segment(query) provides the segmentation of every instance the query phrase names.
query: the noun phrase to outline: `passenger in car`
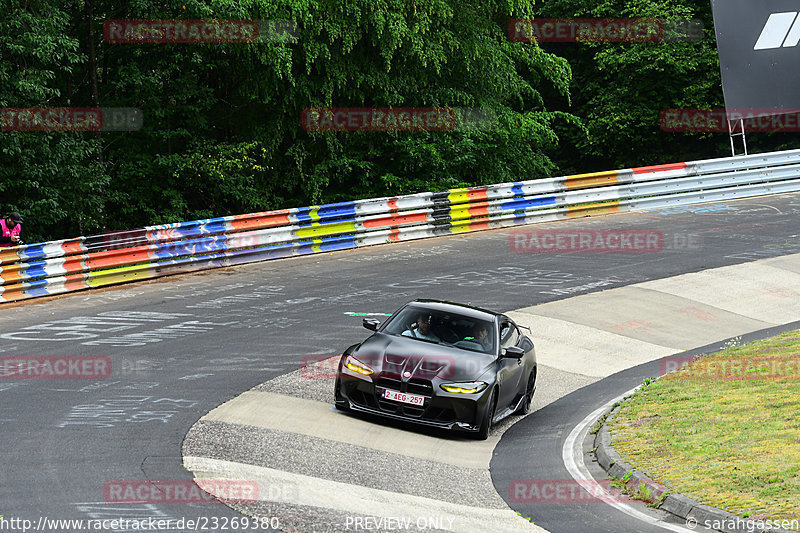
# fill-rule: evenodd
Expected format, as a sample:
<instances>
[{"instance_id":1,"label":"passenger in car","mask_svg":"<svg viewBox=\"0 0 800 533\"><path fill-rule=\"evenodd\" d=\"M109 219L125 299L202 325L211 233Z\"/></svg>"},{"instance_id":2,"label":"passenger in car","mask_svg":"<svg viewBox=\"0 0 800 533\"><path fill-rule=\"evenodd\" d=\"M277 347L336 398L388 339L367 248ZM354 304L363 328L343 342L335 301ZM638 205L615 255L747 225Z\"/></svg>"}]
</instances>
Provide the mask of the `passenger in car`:
<instances>
[{"instance_id":1,"label":"passenger in car","mask_svg":"<svg viewBox=\"0 0 800 533\"><path fill-rule=\"evenodd\" d=\"M485 323L477 322L473 328L473 335L476 342L480 343L484 350L489 350L492 346L492 342L489 336L489 331L488 327Z\"/></svg>"}]
</instances>

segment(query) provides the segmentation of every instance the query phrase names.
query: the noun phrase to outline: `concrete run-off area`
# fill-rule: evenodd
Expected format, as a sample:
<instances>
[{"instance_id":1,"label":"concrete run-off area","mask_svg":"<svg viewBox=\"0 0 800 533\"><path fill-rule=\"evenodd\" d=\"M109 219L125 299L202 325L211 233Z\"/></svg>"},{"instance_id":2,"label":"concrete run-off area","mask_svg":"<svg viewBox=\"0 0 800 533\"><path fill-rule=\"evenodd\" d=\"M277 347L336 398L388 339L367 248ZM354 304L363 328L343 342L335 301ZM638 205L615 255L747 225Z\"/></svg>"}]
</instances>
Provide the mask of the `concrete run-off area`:
<instances>
[{"instance_id":1,"label":"concrete run-off area","mask_svg":"<svg viewBox=\"0 0 800 533\"><path fill-rule=\"evenodd\" d=\"M484 442L346 415L333 409L333 379L307 379L298 371L269 380L211 411L190 430L183 445L184 463L199 478L255 479L262 488L263 500L258 506L235 506L244 513L257 516L281 515L286 530L333 531L366 528L364 520L406 519L412 530L491 531L544 531L510 509L494 488L488 467L501 434L522 417L512 417L494 428L491 438ZM536 346L540 373L533 409L537 410L586 385L629 368L722 339L800 320L800 255L790 255L660 279L509 311L516 322L529 327ZM533 461L536 457L520 457L519 461Z\"/></svg>"}]
</instances>

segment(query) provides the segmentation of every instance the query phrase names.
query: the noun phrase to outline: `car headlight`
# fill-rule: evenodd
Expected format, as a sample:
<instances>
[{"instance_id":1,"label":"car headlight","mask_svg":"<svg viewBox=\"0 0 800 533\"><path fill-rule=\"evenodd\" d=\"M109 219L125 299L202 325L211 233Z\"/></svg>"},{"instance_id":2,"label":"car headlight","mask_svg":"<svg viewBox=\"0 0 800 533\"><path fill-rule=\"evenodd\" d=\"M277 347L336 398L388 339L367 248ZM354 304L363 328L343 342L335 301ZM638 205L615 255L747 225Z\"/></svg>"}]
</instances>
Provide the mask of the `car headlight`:
<instances>
[{"instance_id":1,"label":"car headlight","mask_svg":"<svg viewBox=\"0 0 800 533\"><path fill-rule=\"evenodd\" d=\"M352 356L348 356L345 362L345 366L350 370L356 373L364 375L370 375L374 372L369 366L359 361Z\"/></svg>"},{"instance_id":2,"label":"car headlight","mask_svg":"<svg viewBox=\"0 0 800 533\"><path fill-rule=\"evenodd\" d=\"M488 385L487 383L480 381L475 382L453 383L440 384L440 387L445 391L449 393L470 394L474 394L482 391L486 389Z\"/></svg>"}]
</instances>

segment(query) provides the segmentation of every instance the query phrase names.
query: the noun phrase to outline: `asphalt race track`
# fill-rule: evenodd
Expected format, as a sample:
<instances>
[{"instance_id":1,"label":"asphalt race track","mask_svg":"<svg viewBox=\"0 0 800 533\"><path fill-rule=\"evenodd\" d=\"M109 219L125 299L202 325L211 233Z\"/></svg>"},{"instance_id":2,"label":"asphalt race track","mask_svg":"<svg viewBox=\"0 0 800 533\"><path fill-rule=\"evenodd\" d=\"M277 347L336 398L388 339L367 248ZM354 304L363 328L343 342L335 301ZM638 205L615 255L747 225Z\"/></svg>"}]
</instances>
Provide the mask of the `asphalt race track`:
<instances>
[{"instance_id":1,"label":"asphalt race track","mask_svg":"<svg viewBox=\"0 0 800 533\"><path fill-rule=\"evenodd\" d=\"M510 249L508 229L268 262L4 307L0 330L0 356L107 356L112 370L106 379L24 379L6 376L0 382L0 444L3 460L0 478L0 516L39 523L40 519L199 519L206 527L185 527L171 530L217 530L240 514L219 503L108 502L108 486L132 481L191 480L193 475L182 467L183 438L203 415L250 389L299 370L303 358L331 356L367 335L355 313L390 313L411 298L441 298L506 311L673 276L800 252L800 195L796 194L620 215L525 227L529 229L645 229L663 232L665 248L655 253L517 253ZM561 444L587 406L599 405L635 386L651 369L639 367L600 381L544 371L537 392L537 411L499 438L508 424L495 429L492 477L498 492L486 499L506 498L509 475L566 477L563 465L537 463L538 453L520 454L520 436L535 424L539 441L550 453ZM550 531L606 531L651 531L606 505L587 504L574 523L563 520L564 509L511 506ZM283 516L275 509L280 529L302 530L304 515L296 510ZM425 490L426 473L408 469L406 491ZM295 461L321 465L323 449L314 448L318 456L305 458L297 446ZM418 433L391 426L384 431L415 438ZM453 438L453 448L463 449L476 442ZM314 517L314 529L324 517Z\"/></svg>"},{"instance_id":2,"label":"asphalt race track","mask_svg":"<svg viewBox=\"0 0 800 533\"><path fill-rule=\"evenodd\" d=\"M516 502L512 497L515 480L552 480L560 482L563 495L569 495L573 484L563 482L572 479L562 460L562 448L570 430L579 424L586 414L592 412L594 408L617 399L619 391L628 391L640 384L644 378L663 374L661 361L653 361L624 371L578 390L539 410L508 430L496 447L492 467L493 480L498 493L503 494L511 507L549 531L638 532L663 532L668 530L689 533L692 529L685 527L685 521L663 512L650 509L642 503L623 497L617 498L635 511L648 515L655 523L646 523L637 518L626 515L607 505L600 499L591 498L587 495L543 498L539 501ZM740 336L743 343L776 335L784 331L800 328L800 321L785 326L766 329ZM682 357L716 352L722 343L714 343L682 353ZM606 473L596 464L587 464L589 471L596 480L606 480ZM588 463L594 440L592 435L584 442L580 443ZM521 464L513 459L531 451L538 459ZM708 531L700 526L699 531Z\"/></svg>"}]
</instances>

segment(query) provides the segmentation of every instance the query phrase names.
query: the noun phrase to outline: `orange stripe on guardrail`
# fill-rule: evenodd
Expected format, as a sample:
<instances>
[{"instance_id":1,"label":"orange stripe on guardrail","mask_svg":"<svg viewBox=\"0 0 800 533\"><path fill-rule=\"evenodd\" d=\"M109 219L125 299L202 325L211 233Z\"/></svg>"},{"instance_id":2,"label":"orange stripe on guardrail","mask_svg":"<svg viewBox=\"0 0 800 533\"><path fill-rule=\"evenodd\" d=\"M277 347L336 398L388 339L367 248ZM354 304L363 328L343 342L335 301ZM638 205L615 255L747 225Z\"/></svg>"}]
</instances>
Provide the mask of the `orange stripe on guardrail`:
<instances>
[{"instance_id":1,"label":"orange stripe on guardrail","mask_svg":"<svg viewBox=\"0 0 800 533\"><path fill-rule=\"evenodd\" d=\"M607 203L599 204L601 203L588 204L580 206L568 206L567 218L573 218L605 214L620 212L619 203L620 202L616 201L612 203Z\"/></svg>"},{"instance_id":2,"label":"orange stripe on guardrail","mask_svg":"<svg viewBox=\"0 0 800 533\"><path fill-rule=\"evenodd\" d=\"M606 171L568 176L564 182L565 186L570 190L574 189L587 188L599 186L612 185L618 183L618 171Z\"/></svg>"},{"instance_id":3,"label":"orange stripe on guardrail","mask_svg":"<svg viewBox=\"0 0 800 533\"><path fill-rule=\"evenodd\" d=\"M469 231L473 231L490 229L490 225L488 221L484 221L486 222L480 222L470 223L469 226Z\"/></svg>"},{"instance_id":4,"label":"orange stripe on guardrail","mask_svg":"<svg viewBox=\"0 0 800 533\"><path fill-rule=\"evenodd\" d=\"M254 229L286 225L290 225L288 209L279 211L271 212L255 217L246 217L232 220L228 222L234 231L239 231L252 228Z\"/></svg>"},{"instance_id":5,"label":"orange stripe on guardrail","mask_svg":"<svg viewBox=\"0 0 800 533\"><path fill-rule=\"evenodd\" d=\"M66 280L64 284L65 292L81 290L88 288L85 279L87 275L82 273L77 273L66 276Z\"/></svg>"},{"instance_id":6,"label":"orange stripe on guardrail","mask_svg":"<svg viewBox=\"0 0 800 533\"><path fill-rule=\"evenodd\" d=\"M7 301L18 300L24 298L24 290L21 284L19 284L6 287L4 287L4 291L0 295L3 299Z\"/></svg>"},{"instance_id":7,"label":"orange stripe on guardrail","mask_svg":"<svg viewBox=\"0 0 800 533\"><path fill-rule=\"evenodd\" d=\"M150 258L149 254L150 246L138 246L140 247L126 248L124 249L93 253L86 256L84 261L86 266L91 270L121 266L148 261Z\"/></svg>"},{"instance_id":8,"label":"orange stripe on guardrail","mask_svg":"<svg viewBox=\"0 0 800 533\"><path fill-rule=\"evenodd\" d=\"M479 189L466 191L466 195L470 202L484 200L488 200L488 191L487 187L482 189Z\"/></svg>"},{"instance_id":9,"label":"orange stripe on guardrail","mask_svg":"<svg viewBox=\"0 0 800 533\"><path fill-rule=\"evenodd\" d=\"M86 265L84 263L84 256L71 256L66 258L62 266L66 274L71 274L81 272L86 269Z\"/></svg>"},{"instance_id":10,"label":"orange stripe on guardrail","mask_svg":"<svg viewBox=\"0 0 800 533\"><path fill-rule=\"evenodd\" d=\"M0 250L0 264L4 264L15 263L19 261L19 257L16 251L12 251L7 249L5 250Z\"/></svg>"},{"instance_id":11,"label":"orange stripe on guardrail","mask_svg":"<svg viewBox=\"0 0 800 533\"><path fill-rule=\"evenodd\" d=\"M61 247L65 254L66 255L72 255L80 253L84 251L84 247L82 241L71 241L62 243Z\"/></svg>"},{"instance_id":12,"label":"orange stripe on guardrail","mask_svg":"<svg viewBox=\"0 0 800 533\"><path fill-rule=\"evenodd\" d=\"M4 268L0 276L5 284L20 282L22 280L22 276L20 272L20 264L13 264Z\"/></svg>"},{"instance_id":13,"label":"orange stripe on guardrail","mask_svg":"<svg viewBox=\"0 0 800 533\"><path fill-rule=\"evenodd\" d=\"M488 216L489 214L488 207L490 202L486 201L470 205L452 206L450 208L450 212L452 220L461 220L467 218Z\"/></svg>"}]
</instances>

